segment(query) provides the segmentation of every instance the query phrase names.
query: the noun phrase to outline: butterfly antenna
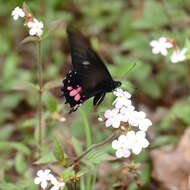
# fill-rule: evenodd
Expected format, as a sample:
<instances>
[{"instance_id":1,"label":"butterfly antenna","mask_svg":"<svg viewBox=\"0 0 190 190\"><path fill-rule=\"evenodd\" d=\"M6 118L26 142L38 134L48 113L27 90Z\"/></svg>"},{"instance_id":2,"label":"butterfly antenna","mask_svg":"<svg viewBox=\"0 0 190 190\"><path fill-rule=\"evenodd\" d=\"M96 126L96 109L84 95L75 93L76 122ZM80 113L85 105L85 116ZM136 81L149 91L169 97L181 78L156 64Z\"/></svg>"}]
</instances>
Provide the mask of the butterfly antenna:
<instances>
[{"instance_id":1,"label":"butterfly antenna","mask_svg":"<svg viewBox=\"0 0 190 190\"><path fill-rule=\"evenodd\" d=\"M123 79L125 78L123 77L128 74L127 73L129 73L132 69L136 67L137 64L135 63L133 63L126 73L124 75L122 78Z\"/></svg>"}]
</instances>

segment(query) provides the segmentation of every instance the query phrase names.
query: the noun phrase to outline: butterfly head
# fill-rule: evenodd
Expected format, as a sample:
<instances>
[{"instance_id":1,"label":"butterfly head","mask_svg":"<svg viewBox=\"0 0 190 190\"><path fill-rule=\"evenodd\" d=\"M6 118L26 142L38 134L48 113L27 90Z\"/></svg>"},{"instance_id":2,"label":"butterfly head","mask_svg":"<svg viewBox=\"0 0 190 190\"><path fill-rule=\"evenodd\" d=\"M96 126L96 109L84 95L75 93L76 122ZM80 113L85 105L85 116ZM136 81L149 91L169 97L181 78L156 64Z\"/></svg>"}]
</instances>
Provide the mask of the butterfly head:
<instances>
[{"instance_id":1,"label":"butterfly head","mask_svg":"<svg viewBox=\"0 0 190 190\"><path fill-rule=\"evenodd\" d=\"M113 85L114 83L114 89L120 87L121 86L121 82L119 81L114 81Z\"/></svg>"}]
</instances>

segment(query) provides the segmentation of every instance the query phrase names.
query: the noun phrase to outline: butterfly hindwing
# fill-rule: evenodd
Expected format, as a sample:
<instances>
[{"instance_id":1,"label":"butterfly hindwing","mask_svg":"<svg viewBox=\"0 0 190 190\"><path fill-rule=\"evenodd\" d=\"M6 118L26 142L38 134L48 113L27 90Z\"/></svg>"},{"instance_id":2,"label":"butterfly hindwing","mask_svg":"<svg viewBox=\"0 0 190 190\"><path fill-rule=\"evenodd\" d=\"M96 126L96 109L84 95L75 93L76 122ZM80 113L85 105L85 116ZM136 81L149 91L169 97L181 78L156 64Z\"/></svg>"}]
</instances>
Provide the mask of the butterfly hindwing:
<instances>
[{"instance_id":1,"label":"butterfly hindwing","mask_svg":"<svg viewBox=\"0 0 190 190\"><path fill-rule=\"evenodd\" d=\"M65 103L69 103L72 109L71 108L70 113L77 110L81 103L82 104L86 99L86 98L84 94L82 94L82 90L83 90L80 79L77 75L77 72L72 71L67 74L65 79L63 81L63 85L64 85L62 89L63 96L65 97L66 101Z\"/></svg>"}]
</instances>

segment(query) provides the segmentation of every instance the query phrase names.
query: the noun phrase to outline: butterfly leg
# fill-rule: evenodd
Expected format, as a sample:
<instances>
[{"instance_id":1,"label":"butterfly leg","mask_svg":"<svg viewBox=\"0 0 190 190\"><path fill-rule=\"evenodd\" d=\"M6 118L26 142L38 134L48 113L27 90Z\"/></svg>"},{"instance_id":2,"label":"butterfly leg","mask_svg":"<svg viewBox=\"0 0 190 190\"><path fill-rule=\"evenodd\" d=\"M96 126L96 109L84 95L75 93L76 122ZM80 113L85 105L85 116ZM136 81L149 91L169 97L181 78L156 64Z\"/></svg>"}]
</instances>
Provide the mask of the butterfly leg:
<instances>
[{"instance_id":1,"label":"butterfly leg","mask_svg":"<svg viewBox=\"0 0 190 190\"><path fill-rule=\"evenodd\" d=\"M99 93L94 97L93 102L94 107L95 105L99 105L104 99L105 95L105 92L100 92L102 93Z\"/></svg>"}]
</instances>

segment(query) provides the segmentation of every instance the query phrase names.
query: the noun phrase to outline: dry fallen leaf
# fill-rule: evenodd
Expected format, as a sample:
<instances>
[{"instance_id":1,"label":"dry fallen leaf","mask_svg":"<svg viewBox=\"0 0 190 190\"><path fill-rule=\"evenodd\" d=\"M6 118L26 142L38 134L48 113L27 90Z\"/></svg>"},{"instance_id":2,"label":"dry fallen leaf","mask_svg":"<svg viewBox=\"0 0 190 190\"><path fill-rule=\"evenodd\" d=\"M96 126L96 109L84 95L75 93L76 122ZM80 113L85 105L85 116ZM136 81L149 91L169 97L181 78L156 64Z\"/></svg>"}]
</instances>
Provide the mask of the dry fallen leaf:
<instances>
[{"instance_id":1,"label":"dry fallen leaf","mask_svg":"<svg viewBox=\"0 0 190 190\"><path fill-rule=\"evenodd\" d=\"M153 162L153 170L152 174L153 178L161 183L164 189L171 190L190 190L190 138L190 127L188 128L187 128L180 140L180 141L173 150L167 151L162 148L157 149L153 151L152 152L151 154Z\"/></svg>"}]
</instances>

